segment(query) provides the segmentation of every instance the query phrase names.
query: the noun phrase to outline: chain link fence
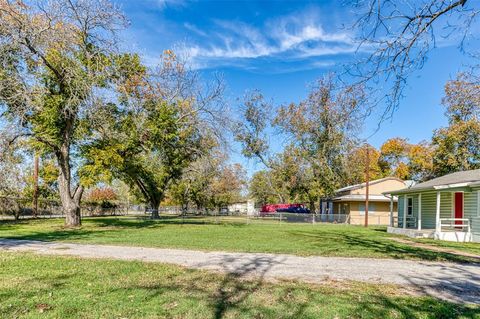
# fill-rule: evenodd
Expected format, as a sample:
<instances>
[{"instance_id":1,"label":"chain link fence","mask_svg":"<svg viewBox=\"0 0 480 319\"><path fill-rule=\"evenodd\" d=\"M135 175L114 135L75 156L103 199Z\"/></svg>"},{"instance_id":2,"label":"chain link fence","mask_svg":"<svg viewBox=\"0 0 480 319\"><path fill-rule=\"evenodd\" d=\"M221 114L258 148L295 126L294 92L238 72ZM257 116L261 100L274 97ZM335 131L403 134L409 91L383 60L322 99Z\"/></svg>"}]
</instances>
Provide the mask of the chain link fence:
<instances>
[{"instance_id":1,"label":"chain link fence","mask_svg":"<svg viewBox=\"0 0 480 319\"><path fill-rule=\"evenodd\" d=\"M263 214L257 211L248 213L236 211L230 211L226 208L218 209L209 209L183 208L179 206L164 206L159 209L159 213L162 217L171 218L203 218L217 222L230 222L253 223L257 221L270 221L278 223L295 223L318 224L328 223L337 224L345 224L364 225L364 216L353 216L346 214L305 214L285 213ZM117 202L107 207L100 205L82 204L81 209L81 217L110 216L141 215L147 217L151 216L152 210L147 208L143 205L132 205L122 202ZM13 220L34 218L32 199L26 198L4 197L0 196L0 220ZM55 218L64 217L60 201L39 199L38 204L38 218ZM369 216L369 224L376 225L389 224L389 218L384 216Z\"/></svg>"},{"instance_id":2,"label":"chain link fence","mask_svg":"<svg viewBox=\"0 0 480 319\"><path fill-rule=\"evenodd\" d=\"M13 219L15 220L22 219L34 218L33 200L29 198L10 197L0 196L0 219ZM85 204L81 205L81 214L83 217L96 216L118 216L136 214L142 214L146 213L145 207L141 205L129 205L128 203L120 202L114 202L108 207L104 207L100 204L96 205L92 204ZM53 218L64 217L64 215L60 201L53 200L39 199L37 215L38 218Z\"/></svg>"}]
</instances>

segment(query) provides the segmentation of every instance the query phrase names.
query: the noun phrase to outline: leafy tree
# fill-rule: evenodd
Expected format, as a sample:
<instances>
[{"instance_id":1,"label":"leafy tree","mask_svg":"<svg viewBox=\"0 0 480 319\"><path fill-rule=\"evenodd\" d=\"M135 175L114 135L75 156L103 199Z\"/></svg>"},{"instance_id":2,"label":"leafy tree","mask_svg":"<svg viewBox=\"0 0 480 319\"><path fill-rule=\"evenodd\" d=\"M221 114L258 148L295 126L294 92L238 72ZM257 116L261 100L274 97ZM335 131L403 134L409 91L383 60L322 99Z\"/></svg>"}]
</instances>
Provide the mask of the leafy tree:
<instances>
[{"instance_id":1,"label":"leafy tree","mask_svg":"<svg viewBox=\"0 0 480 319\"><path fill-rule=\"evenodd\" d=\"M266 175L271 174L271 170L261 170L254 173L249 183L249 196L254 198L259 205L263 205L276 202L277 198L276 193L271 184L272 178Z\"/></svg>"},{"instance_id":2,"label":"leafy tree","mask_svg":"<svg viewBox=\"0 0 480 319\"><path fill-rule=\"evenodd\" d=\"M237 124L235 140L242 144L242 154L246 157L259 159L266 167L270 167L270 159L268 155L269 147L266 131L270 118L271 104L267 102L259 91L254 91L246 94L243 107L243 118L241 122Z\"/></svg>"},{"instance_id":3,"label":"leafy tree","mask_svg":"<svg viewBox=\"0 0 480 319\"><path fill-rule=\"evenodd\" d=\"M408 170L410 174L409 178L418 181L425 181L433 177L433 149L432 145L426 142L422 142L418 144L414 144L410 145L408 157L409 159L408 166Z\"/></svg>"},{"instance_id":4,"label":"leafy tree","mask_svg":"<svg viewBox=\"0 0 480 319\"><path fill-rule=\"evenodd\" d=\"M85 188L76 172L81 162L77 150L88 139L99 108L103 105L101 93L108 89L112 65L110 57L115 44L115 31L126 25L123 16L113 4L105 0L95 1L91 0L73 1L62 0L58 1L36 1L25 3L21 1L0 1L0 106L3 119L18 128L17 136L31 139L36 150L55 158L59 170L58 187L63 208L66 217L65 226L80 226L80 202Z\"/></svg>"},{"instance_id":5,"label":"leafy tree","mask_svg":"<svg viewBox=\"0 0 480 319\"><path fill-rule=\"evenodd\" d=\"M455 80L448 81L445 87L445 95L442 100L442 103L447 109L445 113L448 119L450 124L458 123L462 121L476 120L480 120L480 85L475 77L470 74L460 73Z\"/></svg>"},{"instance_id":6,"label":"leafy tree","mask_svg":"<svg viewBox=\"0 0 480 319\"><path fill-rule=\"evenodd\" d=\"M364 115L364 107L366 103L366 97L361 87L357 86L351 87L343 87L336 83L334 77L330 75L320 80L305 100L297 104L291 104L280 108L276 117L275 122L283 132L291 138L294 146L300 150L302 156L310 167L313 182L316 188L316 193L315 197L332 195L341 184L345 173L344 159L349 150L357 143L355 134L359 128Z\"/></svg>"},{"instance_id":7,"label":"leafy tree","mask_svg":"<svg viewBox=\"0 0 480 319\"><path fill-rule=\"evenodd\" d=\"M465 170L476 169L480 168L480 121L472 120L451 124L450 126L436 130L433 137L432 142L435 148L433 160L434 175L439 176L458 171Z\"/></svg>"},{"instance_id":8,"label":"leafy tree","mask_svg":"<svg viewBox=\"0 0 480 319\"><path fill-rule=\"evenodd\" d=\"M380 149L381 152L379 161L382 168L387 174L391 176L395 176L401 179L409 179L410 174L407 163L408 163L408 157L410 146L406 139L402 138L391 138L382 145Z\"/></svg>"},{"instance_id":9,"label":"leafy tree","mask_svg":"<svg viewBox=\"0 0 480 319\"><path fill-rule=\"evenodd\" d=\"M447 110L445 114L447 116L449 125L447 127L436 130L432 139L432 143L434 147L433 162L433 169L436 176L442 175L456 171L474 169L480 168L480 101L479 97L480 91L480 86L473 78L460 73L457 79L448 82L445 87L445 96L442 101Z\"/></svg>"},{"instance_id":10,"label":"leafy tree","mask_svg":"<svg viewBox=\"0 0 480 319\"><path fill-rule=\"evenodd\" d=\"M244 113L244 122L237 131L236 139L242 143L244 155L248 158L257 158L264 164L267 170L254 176L250 192L264 201L269 200L272 190L280 202L291 201L301 201L308 202L311 209L315 209L315 203L320 197L332 195L334 190L342 184L345 176L345 157L349 150L356 143L355 134L363 119L366 99L361 86L345 87L335 82L334 76L330 75L320 80L310 93L307 99L297 104L293 103L289 105L280 107L272 123L291 143L280 153L273 156L269 154L266 132L271 107L269 103L265 103L262 94L247 96ZM263 192L259 189L259 185L266 185L269 191Z\"/></svg>"},{"instance_id":11,"label":"leafy tree","mask_svg":"<svg viewBox=\"0 0 480 319\"><path fill-rule=\"evenodd\" d=\"M106 136L96 142L85 147L85 152L88 162L84 169L89 175L108 180L114 177L122 180L138 192L153 209L152 218L158 217L158 209L163 199L170 183L175 179L180 177L184 168L196 157L201 148L199 138L196 131L183 126L180 122L180 115L177 111L175 105L169 105L162 101L148 101L146 107L142 107L137 114L126 113L117 115L121 120L113 123Z\"/></svg>"},{"instance_id":12,"label":"leafy tree","mask_svg":"<svg viewBox=\"0 0 480 319\"><path fill-rule=\"evenodd\" d=\"M361 183L365 182L366 178L366 170L367 148L369 153L369 176L371 180L378 179L386 176L386 174L382 169L380 165L380 153L377 149L370 145L362 145L361 147L355 148L348 153L346 157L345 171L345 180L344 185L349 185Z\"/></svg>"},{"instance_id":13,"label":"leafy tree","mask_svg":"<svg viewBox=\"0 0 480 319\"><path fill-rule=\"evenodd\" d=\"M57 167L53 159L49 158L43 157L40 162L39 169L39 175L38 194L39 198L45 199L58 200L58 180L59 172ZM34 191L33 186L34 182L33 171L30 167L26 180L26 184L22 192L22 196L28 198L33 198Z\"/></svg>"},{"instance_id":14,"label":"leafy tree","mask_svg":"<svg viewBox=\"0 0 480 319\"><path fill-rule=\"evenodd\" d=\"M232 165L222 165L219 169L218 173L214 177L211 184L211 205L219 210L224 207L232 203L240 201L242 198L242 192L244 188L245 181L244 176L247 175L240 164L234 164Z\"/></svg>"},{"instance_id":15,"label":"leafy tree","mask_svg":"<svg viewBox=\"0 0 480 319\"><path fill-rule=\"evenodd\" d=\"M381 146L380 151L379 165L385 176L394 176L404 180L411 179L418 181L423 181L432 177L433 163L433 148L428 142L421 142L418 144L410 144L405 138L390 138Z\"/></svg>"},{"instance_id":16,"label":"leafy tree","mask_svg":"<svg viewBox=\"0 0 480 319\"><path fill-rule=\"evenodd\" d=\"M195 205L199 212L204 209L220 209L232 203L242 200L245 183L245 172L240 164L227 164L227 155L217 149L207 154L191 164L185 171L181 179L172 185L168 193L176 203L181 204L184 211L186 211L190 205Z\"/></svg>"},{"instance_id":17,"label":"leafy tree","mask_svg":"<svg viewBox=\"0 0 480 319\"><path fill-rule=\"evenodd\" d=\"M102 209L109 209L117 207L117 203L118 197L114 190L110 187L95 187L86 192L86 194L84 202L90 206L89 209L92 210L92 208L97 207Z\"/></svg>"},{"instance_id":18,"label":"leafy tree","mask_svg":"<svg viewBox=\"0 0 480 319\"><path fill-rule=\"evenodd\" d=\"M274 170L275 160L270 153L269 142L267 132L271 125L271 116L272 106L270 102L266 101L263 95L258 91L253 91L245 95L242 107L242 117L235 127L235 140L241 143L242 147L242 154L249 159L257 159L269 170ZM278 201L282 202L286 201L284 185L273 180L274 174L265 174L263 177L267 178L269 187L275 194Z\"/></svg>"},{"instance_id":19,"label":"leafy tree","mask_svg":"<svg viewBox=\"0 0 480 319\"><path fill-rule=\"evenodd\" d=\"M210 208L212 192L211 189L211 184L213 179L218 173L221 163L226 161L226 155L215 150L207 154L206 154L190 164L188 168L185 169L181 179L175 181L175 183L169 188L169 194L174 203L181 205L183 210L187 211L189 206L192 205L196 206L197 211L200 212L201 210Z\"/></svg>"},{"instance_id":20,"label":"leafy tree","mask_svg":"<svg viewBox=\"0 0 480 319\"><path fill-rule=\"evenodd\" d=\"M254 174L250 183L250 195L255 198L263 205L267 203L278 202L277 194L281 194L281 202L305 202L309 204L311 209L315 209L315 202L319 195L318 192L321 188L317 186L313 174L310 163L306 161L301 149L289 144L281 153L277 154L271 161L271 169L260 171Z\"/></svg>"},{"instance_id":21,"label":"leafy tree","mask_svg":"<svg viewBox=\"0 0 480 319\"><path fill-rule=\"evenodd\" d=\"M89 201L94 202L113 201L117 200L118 196L117 195L113 189L109 187L105 187L101 188L97 187L89 191L86 195L86 199Z\"/></svg>"},{"instance_id":22,"label":"leafy tree","mask_svg":"<svg viewBox=\"0 0 480 319\"><path fill-rule=\"evenodd\" d=\"M174 181L181 178L184 169L191 163L202 156L218 143L215 135L221 127L213 124L217 113L216 104L221 98L222 85L217 81L210 91L203 91L197 87L198 74L187 69L186 62L180 59L171 51L166 51L162 57L161 65L154 70L149 70L142 65L137 55L124 55L117 63L121 66L119 74L119 103L110 105L102 114L103 130L92 143L82 149L88 161L84 168L87 175L106 180L117 178L125 182L141 196L152 208L152 218L158 218L158 208L165 198L167 190Z\"/></svg>"}]
</instances>

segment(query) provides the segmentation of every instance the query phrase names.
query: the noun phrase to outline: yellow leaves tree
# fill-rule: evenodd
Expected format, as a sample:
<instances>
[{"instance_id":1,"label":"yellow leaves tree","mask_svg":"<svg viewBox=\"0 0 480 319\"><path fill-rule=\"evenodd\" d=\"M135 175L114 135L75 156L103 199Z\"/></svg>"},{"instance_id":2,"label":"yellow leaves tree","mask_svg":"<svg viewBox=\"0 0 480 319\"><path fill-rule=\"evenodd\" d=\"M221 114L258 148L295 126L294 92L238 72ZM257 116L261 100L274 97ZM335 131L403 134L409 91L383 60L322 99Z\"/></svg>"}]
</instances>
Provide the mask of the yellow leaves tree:
<instances>
[{"instance_id":1,"label":"yellow leaves tree","mask_svg":"<svg viewBox=\"0 0 480 319\"><path fill-rule=\"evenodd\" d=\"M447 116L449 124L447 127L436 130L432 139L432 143L435 147L433 157L433 168L435 176L442 175L457 171L464 170L476 169L480 168L480 86L476 78L471 75L460 73L455 80L449 81L445 86L445 96L442 102L446 109L445 115Z\"/></svg>"},{"instance_id":2,"label":"yellow leaves tree","mask_svg":"<svg viewBox=\"0 0 480 319\"><path fill-rule=\"evenodd\" d=\"M406 163L408 160L408 154L410 147L406 139L400 138L393 138L388 140L382 145L380 149L381 155L379 160L380 164L383 169L388 175L397 177L402 179L406 179L410 176L407 164Z\"/></svg>"},{"instance_id":3,"label":"yellow leaves tree","mask_svg":"<svg viewBox=\"0 0 480 319\"><path fill-rule=\"evenodd\" d=\"M365 145L354 149L347 155L346 160L347 162L345 166L347 171L346 176L345 185L349 185L354 184L361 183L365 182L366 176L366 170L367 148L369 152L369 174L370 180L378 179L384 177L385 173L382 169L379 162L381 153L374 147L370 145Z\"/></svg>"}]
</instances>

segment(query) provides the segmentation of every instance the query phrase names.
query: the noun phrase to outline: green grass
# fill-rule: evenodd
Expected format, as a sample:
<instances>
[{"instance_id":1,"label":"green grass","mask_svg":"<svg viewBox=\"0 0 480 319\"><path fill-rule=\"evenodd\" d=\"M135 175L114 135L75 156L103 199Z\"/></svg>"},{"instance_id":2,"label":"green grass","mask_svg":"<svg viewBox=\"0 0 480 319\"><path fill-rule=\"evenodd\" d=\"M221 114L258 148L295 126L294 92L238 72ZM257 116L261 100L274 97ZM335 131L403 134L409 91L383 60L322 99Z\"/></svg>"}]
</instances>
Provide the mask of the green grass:
<instances>
[{"instance_id":1,"label":"green grass","mask_svg":"<svg viewBox=\"0 0 480 319\"><path fill-rule=\"evenodd\" d=\"M480 307L471 305L459 305L424 296L416 296L395 286L354 283L330 282L324 285L313 285L291 282L270 283L259 280L243 280L232 275L221 275L203 271L189 270L180 267L162 264L120 261L81 259L70 257L49 257L23 253L0 252L0 318L7 318L410 318L480 318Z\"/></svg>"},{"instance_id":2,"label":"green grass","mask_svg":"<svg viewBox=\"0 0 480 319\"><path fill-rule=\"evenodd\" d=\"M371 227L367 229L360 226L325 224L319 225L283 223L268 221L258 221L247 224L244 219L230 219L217 223L211 218L190 218L185 220L168 218L155 221L141 218L108 218L84 218L82 227L78 229L63 229L63 220L59 219L12 222L0 222L0 237L54 241L60 241L153 247L229 251L281 253L304 255L413 259L428 260L471 261L471 259L442 252L436 252L421 248L412 247L407 244L399 243L391 240L392 235L386 233L385 227ZM458 244L465 251L478 252L480 245L476 244L465 246ZM444 245L437 241L432 244Z\"/></svg>"}]
</instances>

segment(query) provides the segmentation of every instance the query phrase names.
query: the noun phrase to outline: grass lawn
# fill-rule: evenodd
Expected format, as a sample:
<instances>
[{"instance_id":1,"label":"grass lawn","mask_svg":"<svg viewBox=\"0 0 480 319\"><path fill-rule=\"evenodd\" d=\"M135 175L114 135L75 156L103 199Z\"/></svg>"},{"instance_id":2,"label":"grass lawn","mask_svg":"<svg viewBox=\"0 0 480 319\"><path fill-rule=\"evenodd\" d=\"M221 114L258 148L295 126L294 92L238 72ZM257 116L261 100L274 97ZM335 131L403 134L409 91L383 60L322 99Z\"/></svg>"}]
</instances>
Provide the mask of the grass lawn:
<instances>
[{"instance_id":1,"label":"grass lawn","mask_svg":"<svg viewBox=\"0 0 480 319\"><path fill-rule=\"evenodd\" d=\"M430 297L413 295L394 286L353 283L330 282L325 285L313 285L291 282L270 283L261 281L245 281L230 275L223 275L162 264L120 261L81 259L70 257L52 257L6 252L0 252L0 318L238 318L480 318L480 307L453 304Z\"/></svg>"},{"instance_id":2,"label":"grass lawn","mask_svg":"<svg viewBox=\"0 0 480 319\"><path fill-rule=\"evenodd\" d=\"M217 224L212 218L190 218L185 220L169 218L156 221L138 218L120 218L105 217L101 218L84 218L82 227L78 229L63 229L63 219L38 220L17 222L0 222L0 237L54 241L60 241L154 247L230 251L282 253L301 255L309 255L388 258L433 260L471 261L467 258L441 252L435 252L422 248L418 248L390 240L393 235L387 234L384 227L371 227L367 229L360 226L325 224L310 225L306 224L280 223L271 221L256 221L247 225L244 219L227 219ZM456 244L461 249L479 254L480 244ZM437 241L431 244L448 245Z\"/></svg>"}]
</instances>

